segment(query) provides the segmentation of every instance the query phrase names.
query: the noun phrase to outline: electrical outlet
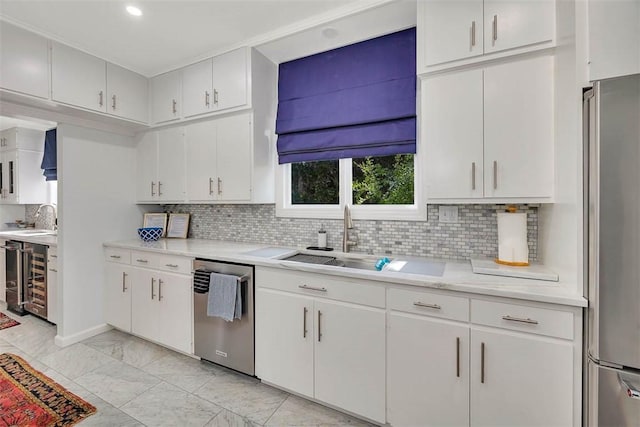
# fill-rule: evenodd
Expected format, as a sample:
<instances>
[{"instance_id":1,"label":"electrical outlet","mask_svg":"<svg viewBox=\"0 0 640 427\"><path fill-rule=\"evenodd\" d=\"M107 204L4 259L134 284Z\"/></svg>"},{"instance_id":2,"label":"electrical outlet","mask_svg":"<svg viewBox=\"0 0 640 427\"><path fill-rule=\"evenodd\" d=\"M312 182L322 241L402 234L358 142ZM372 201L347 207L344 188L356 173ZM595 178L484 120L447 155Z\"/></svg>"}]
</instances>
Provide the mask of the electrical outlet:
<instances>
[{"instance_id":1,"label":"electrical outlet","mask_svg":"<svg viewBox=\"0 0 640 427\"><path fill-rule=\"evenodd\" d=\"M444 223L454 223L458 222L458 206L439 206L439 222Z\"/></svg>"}]
</instances>

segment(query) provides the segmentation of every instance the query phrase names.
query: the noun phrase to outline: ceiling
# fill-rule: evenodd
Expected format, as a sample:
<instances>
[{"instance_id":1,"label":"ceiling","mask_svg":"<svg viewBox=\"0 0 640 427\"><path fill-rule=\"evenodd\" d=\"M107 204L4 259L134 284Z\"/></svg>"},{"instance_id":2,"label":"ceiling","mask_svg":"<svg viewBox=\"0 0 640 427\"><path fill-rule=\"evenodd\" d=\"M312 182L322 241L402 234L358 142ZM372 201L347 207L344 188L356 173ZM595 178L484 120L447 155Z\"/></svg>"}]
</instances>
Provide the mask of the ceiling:
<instances>
[{"instance_id":1,"label":"ceiling","mask_svg":"<svg viewBox=\"0 0 640 427\"><path fill-rule=\"evenodd\" d=\"M396 3L392 0L130 0L0 0L0 18L41 34L46 37L69 45L149 77L186 65L242 45L255 46L265 44L279 52L280 57L287 57L286 51L291 49L291 42L286 42L278 48L276 42L324 23L330 23L341 17L382 5ZM384 15L364 23L373 32L380 32L375 23L384 24ZM143 11L143 17L133 17L125 11L126 5L135 5ZM415 22L415 0L412 11L406 7L401 19ZM405 27L410 25L395 23L394 18L386 20L386 26ZM325 39L336 38L340 31L324 31ZM349 34L347 38L358 39L357 35Z\"/></svg>"}]
</instances>

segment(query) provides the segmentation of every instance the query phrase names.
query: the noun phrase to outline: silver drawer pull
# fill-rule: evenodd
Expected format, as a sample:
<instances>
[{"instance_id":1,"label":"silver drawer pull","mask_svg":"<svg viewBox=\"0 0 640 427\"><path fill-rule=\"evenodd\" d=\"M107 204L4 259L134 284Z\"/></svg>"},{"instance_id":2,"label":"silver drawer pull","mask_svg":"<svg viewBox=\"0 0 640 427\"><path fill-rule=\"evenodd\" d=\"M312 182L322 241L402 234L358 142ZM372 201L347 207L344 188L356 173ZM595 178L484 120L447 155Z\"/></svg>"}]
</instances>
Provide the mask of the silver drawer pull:
<instances>
[{"instance_id":1,"label":"silver drawer pull","mask_svg":"<svg viewBox=\"0 0 640 427\"><path fill-rule=\"evenodd\" d=\"M57 258L57 255L49 254L49 257L53 258Z\"/></svg>"},{"instance_id":2,"label":"silver drawer pull","mask_svg":"<svg viewBox=\"0 0 640 427\"><path fill-rule=\"evenodd\" d=\"M55 269L49 268L49 271L54 272L58 273L57 272L57 269Z\"/></svg>"},{"instance_id":3,"label":"silver drawer pull","mask_svg":"<svg viewBox=\"0 0 640 427\"><path fill-rule=\"evenodd\" d=\"M429 304L423 303L419 301L417 301L412 304L419 307L421 307L430 308L440 310L441 308L441 306L436 304Z\"/></svg>"},{"instance_id":4,"label":"silver drawer pull","mask_svg":"<svg viewBox=\"0 0 640 427\"><path fill-rule=\"evenodd\" d=\"M312 287L305 285L299 285L298 287L302 289L318 291L323 292L327 292L327 290L326 288L322 288Z\"/></svg>"},{"instance_id":5,"label":"silver drawer pull","mask_svg":"<svg viewBox=\"0 0 640 427\"><path fill-rule=\"evenodd\" d=\"M110 258L116 259L120 259L122 257L118 255L110 255ZM55 257L57 256L51 255L51 257Z\"/></svg>"},{"instance_id":6,"label":"silver drawer pull","mask_svg":"<svg viewBox=\"0 0 640 427\"><path fill-rule=\"evenodd\" d=\"M508 315L502 316L502 320L517 322L531 324L539 324L539 322L535 320L528 318L521 318L515 317Z\"/></svg>"},{"instance_id":7,"label":"silver drawer pull","mask_svg":"<svg viewBox=\"0 0 640 427\"><path fill-rule=\"evenodd\" d=\"M148 263L148 260L142 259L136 259L136 262L144 263Z\"/></svg>"},{"instance_id":8,"label":"silver drawer pull","mask_svg":"<svg viewBox=\"0 0 640 427\"><path fill-rule=\"evenodd\" d=\"M180 266L176 264L165 264L165 266L172 268L176 268Z\"/></svg>"}]
</instances>

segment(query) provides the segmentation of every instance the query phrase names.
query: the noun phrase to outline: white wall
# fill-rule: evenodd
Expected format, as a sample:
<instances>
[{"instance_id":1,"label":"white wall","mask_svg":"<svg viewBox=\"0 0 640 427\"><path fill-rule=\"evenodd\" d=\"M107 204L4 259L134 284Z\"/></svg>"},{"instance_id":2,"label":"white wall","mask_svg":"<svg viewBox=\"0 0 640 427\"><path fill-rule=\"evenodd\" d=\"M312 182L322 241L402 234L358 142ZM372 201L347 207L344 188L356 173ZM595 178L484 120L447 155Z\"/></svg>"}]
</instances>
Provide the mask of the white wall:
<instances>
[{"instance_id":1,"label":"white wall","mask_svg":"<svg viewBox=\"0 0 640 427\"><path fill-rule=\"evenodd\" d=\"M102 296L104 260L102 243L109 240L136 238L136 229L142 222L142 209L135 205L135 148L131 137L61 123L58 127L58 184L59 224L58 249L60 268L59 278L60 288L58 296L61 306L58 310L62 314L58 326L57 345L68 345L106 329L103 318Z\"/></svg>"}]
</instances>

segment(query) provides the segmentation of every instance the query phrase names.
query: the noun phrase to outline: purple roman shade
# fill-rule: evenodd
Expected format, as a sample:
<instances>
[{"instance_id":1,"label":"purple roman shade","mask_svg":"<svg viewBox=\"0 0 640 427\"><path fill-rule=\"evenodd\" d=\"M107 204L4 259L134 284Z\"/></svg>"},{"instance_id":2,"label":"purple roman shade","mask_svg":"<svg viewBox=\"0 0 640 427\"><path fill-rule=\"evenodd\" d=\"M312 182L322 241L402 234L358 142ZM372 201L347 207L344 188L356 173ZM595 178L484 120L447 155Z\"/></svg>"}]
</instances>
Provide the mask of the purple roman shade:
<instances>
[{"instance_id":1,"label":"purple roman shade","mask_svg":"<svg viewBox=\"0 0 640 427\"><path fill-rule=\"evenodd\" d=\"M295 162L416 153L416 37L415 28L406 30L289 62L279 65L278 103L277 124L279 164Z\"/></svg>"}]
</instances>

